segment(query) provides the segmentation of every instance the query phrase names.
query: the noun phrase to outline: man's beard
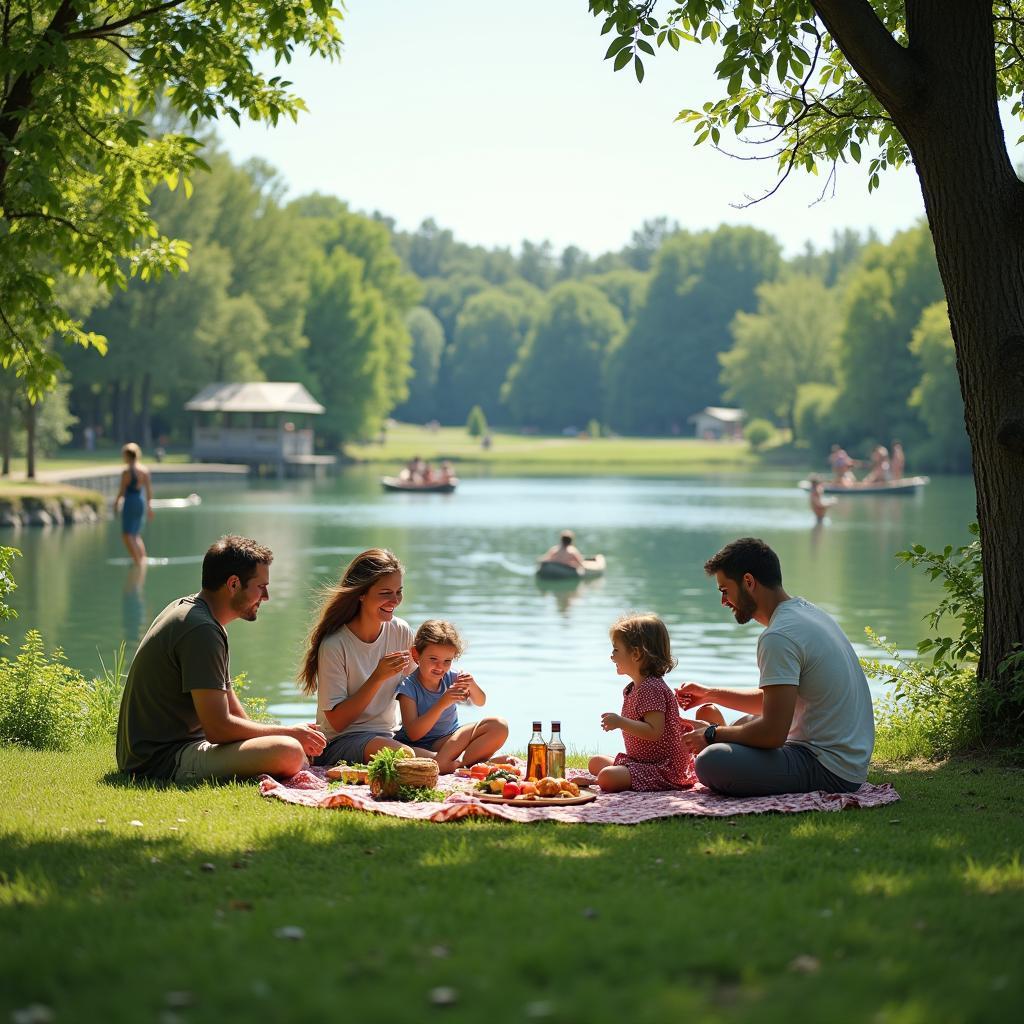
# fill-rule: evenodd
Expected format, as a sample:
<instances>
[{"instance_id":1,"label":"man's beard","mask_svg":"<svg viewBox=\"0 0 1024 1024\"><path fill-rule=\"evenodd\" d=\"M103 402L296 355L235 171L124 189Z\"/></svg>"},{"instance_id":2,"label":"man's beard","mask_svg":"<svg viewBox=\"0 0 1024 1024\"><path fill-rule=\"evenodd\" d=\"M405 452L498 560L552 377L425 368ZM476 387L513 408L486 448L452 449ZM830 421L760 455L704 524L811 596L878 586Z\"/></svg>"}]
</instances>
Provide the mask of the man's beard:
<instances>
[{"instance_id":1,"label":"man's beard","mask_svg":"<svg viewBox=\"0 0 1024 1024\"><path fill-rule=\"evenodd\" d=\"M757 608L756 602L753 599L745 590L741 590L739 596L738 600L733 610L734 618L738 624L746 624L752 619Z\"/></svg>"},{"instance_id":2,"label":"man's beard","mask_svg":"<svg viewBox=\"0 0 1024 1024\"><path fill-rule=\"evenodd\" d=\"M232 607L237 613L239 617L249 621L256 621L260 602L253 603L247 600L244 601L233 602Z\"/></svg>"}]
</instances>

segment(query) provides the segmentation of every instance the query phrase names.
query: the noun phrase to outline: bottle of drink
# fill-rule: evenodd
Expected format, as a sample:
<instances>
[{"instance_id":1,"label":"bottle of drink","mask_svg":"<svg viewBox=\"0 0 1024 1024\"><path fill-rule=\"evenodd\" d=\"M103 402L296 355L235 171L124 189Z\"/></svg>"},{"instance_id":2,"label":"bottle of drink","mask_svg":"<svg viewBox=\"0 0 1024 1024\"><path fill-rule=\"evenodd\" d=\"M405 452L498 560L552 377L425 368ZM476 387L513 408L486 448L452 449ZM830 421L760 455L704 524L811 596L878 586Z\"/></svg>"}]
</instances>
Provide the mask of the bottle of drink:
<instances>
[{"instance_id":1,"label":"bottle of drink","mask_svg":"<svg viewBox=\"0 0 1024 1024\"><path fill-rule=\"evenodd\" d=\"M547 768L549 776L556 778L565 778L565 770L566 749L560 734L560 721L553 721L551 737L547 744Z\"/></svg>"},{"instance_id":2,"label":"bottle of drink","mask_svg":"<svg viewBox=\"0 0 1024 1024\"><path fill-rule=\"evenodd\" d=\"M541 733L541 721L533 721L533 733L528 743L526 776L527 780L539 780L547 775L548 760L547 745Z\"/></svg>"}]
</instances>

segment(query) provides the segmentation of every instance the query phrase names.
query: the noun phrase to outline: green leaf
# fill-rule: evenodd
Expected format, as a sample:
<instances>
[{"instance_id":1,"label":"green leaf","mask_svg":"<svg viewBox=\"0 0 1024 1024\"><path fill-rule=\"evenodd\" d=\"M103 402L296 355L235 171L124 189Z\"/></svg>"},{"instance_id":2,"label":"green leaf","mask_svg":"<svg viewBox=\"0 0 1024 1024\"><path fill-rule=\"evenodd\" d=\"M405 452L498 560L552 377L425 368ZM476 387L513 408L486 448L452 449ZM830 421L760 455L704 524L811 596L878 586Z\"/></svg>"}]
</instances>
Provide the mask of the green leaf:
<instances>
[{"instance_id":1,"label":"green leaf","mask_svg":"<svg viewBox=\"0 0 1024 1024\"><path fill-rule=\"evenodd\" d=\"M640 57L636 56L634 60L634 66L636 77L638 82L642 83L645 73L643 64Z\"/></svg>"},{"instance_id":2,"label":"green leaf","mask_svg":"<svg viewBox=\"0 0 1024 1024\"><path fill-rule=\"evenodd\" d=\"M629 63L632 58L632 53L630 49L623 49L616 57L613 67L615 71L619 71Z\"/></svg>"}]
</instances>

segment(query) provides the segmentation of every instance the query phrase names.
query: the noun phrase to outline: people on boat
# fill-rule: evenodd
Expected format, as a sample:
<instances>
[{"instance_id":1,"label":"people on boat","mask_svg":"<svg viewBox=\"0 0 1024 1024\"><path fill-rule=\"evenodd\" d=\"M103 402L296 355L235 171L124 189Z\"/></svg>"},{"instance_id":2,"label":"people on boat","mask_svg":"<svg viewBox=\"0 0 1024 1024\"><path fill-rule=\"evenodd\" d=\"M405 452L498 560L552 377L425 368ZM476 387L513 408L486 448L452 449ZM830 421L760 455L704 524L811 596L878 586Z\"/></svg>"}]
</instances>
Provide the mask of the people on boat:
<instances>
[{"instance_id":1,"label":"people on boat","mask_svg":"<svg viewBox=\"0 0 1024 1024\"><path fill-rule=\"evenodd\" d=\"M422 482L423 477L426 464L422 458L418 455L414 455L400 473L398 478L403 481L411 483L418 483Z\"/></svg>"},{"instance_id":2,"label":"people on boat","mask_svg":"<svg viewBox=\"0 0 1024 1024\"><path fill-rule=\"evenodd\" d=\"M818 523L823 522L828 509L836 503L836 499L825 496L824 491L824 483L818 475L813 475L809 478L810 486L810 506Z\"/></svg>"},{"instance_id":3,"label":"people on boat","mask_svg":"<svg viewBox=\"0 0 1024 1024\"><path fill-rule=\"evenodd\" d=\"M892 477L888 448L880 444L874 447L871 454L871 466L869 472L864 478L863 483L868 484L875 484L888 483Z\"/></svg>"},{"instance_id":4,"label":"people on boat","mask_svg":"<svg viewBox=\"0 0 1024 1024\"><path fill-rule=\"evenodd\" d=\"M538 560L542 563L555 563L569 566L576 569L584 569L586 560L582 554L575 545L575 533L569 529L562 531L559 543L553 546Z\"/></svg>"},{"instance_id":5,"label":"people on boat","mask_svg":"<svg viewBox=\"0 0 1024 1024\"><path fill-rule=\"evenodd\" d=\"M838 444L832 444L829 461L833 474L832 484L844 486L849 486L856 483L856 478L852 468L860 463L855 460Z\"/></svg>"},{"instance_id":6,"label":"people on boat","mask_svg":"<svg viewBox=\"0 0 1024 1024\"><path fill-rule=\"evenodd\" d=\"M892 443L890 459L891 477L895 482L904 479L906 461L904 448L900 440L894 439Z\"/></svg>"},{"instance_id":7,"label":"people on boat","mask_svg":"<svg viewBox=\"0 0 1024 1024\"><path fill-rule=\"evenodd\" d=\"M749 796L809 792L848 793L857 790L866 779L875 737L871 694L856 652L838 624L825 612L799 597L791 597L784 589L779 557L763 540L748 537L734 540L705 563L705 573L714 579L722 602L741 626L752 620L765 627L757 641L757 660L760 677L757 689L723 688L689 682L675 690L681 709L692 709L695 721L683 741L696 756L695 773L703 786L729 796ZM728 726L716 705L730 708L744 715Z\"/></svg>"},{"instance_id":8,"label":"people on boat","mask_svg":"<svg viewBox=\"0 0 1024 1024\"><path fill-rule=\"evenodd\" d=\"M454 473L452 463L447 460L441 462L438 478L438 482L445 485L450 484L454 477Z\"/></svg>"},{"instance_id":9,"label":"people on boat","mask_svg":"<svg viewBox=\"0 0 1024 1024\"><path fill-rule=\"evenodd\" d=\"M121 475L119 491L115 499L115 513L121 512L122 540L135 565L141 565L146 560L146 549L141 534L144 519L153 520L151 477L149 470L140 462L141 450L138 444L131 442L122 447L122 456L126 465Z\"/></svg>"}]
</instances>

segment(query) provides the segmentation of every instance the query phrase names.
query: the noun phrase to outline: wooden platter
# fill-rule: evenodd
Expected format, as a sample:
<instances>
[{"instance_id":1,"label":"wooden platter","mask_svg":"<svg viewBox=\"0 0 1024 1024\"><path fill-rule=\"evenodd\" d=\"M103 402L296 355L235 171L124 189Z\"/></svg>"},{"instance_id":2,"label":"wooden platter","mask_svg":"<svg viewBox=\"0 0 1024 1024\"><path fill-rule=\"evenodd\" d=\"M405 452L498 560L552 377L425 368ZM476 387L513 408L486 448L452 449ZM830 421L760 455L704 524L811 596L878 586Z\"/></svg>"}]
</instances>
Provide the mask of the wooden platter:
<instances>
[{"instance_id":1,"label":"wooden platter","mask_svg":"<svg viewBox=\"0 0 1024 1024\"><path fill-rule=\"evenodd\" d=\"M583 790L578 797L555 798L539 797L528 798L518 797L506 798L499 795L476 792L473 795L483 802L511 805L520 807L543 806L571 806L585 804L591 802L597 798L597 793Z\"/></svg>"}]
</instances>

